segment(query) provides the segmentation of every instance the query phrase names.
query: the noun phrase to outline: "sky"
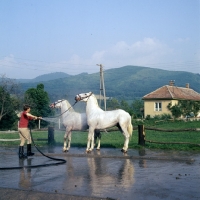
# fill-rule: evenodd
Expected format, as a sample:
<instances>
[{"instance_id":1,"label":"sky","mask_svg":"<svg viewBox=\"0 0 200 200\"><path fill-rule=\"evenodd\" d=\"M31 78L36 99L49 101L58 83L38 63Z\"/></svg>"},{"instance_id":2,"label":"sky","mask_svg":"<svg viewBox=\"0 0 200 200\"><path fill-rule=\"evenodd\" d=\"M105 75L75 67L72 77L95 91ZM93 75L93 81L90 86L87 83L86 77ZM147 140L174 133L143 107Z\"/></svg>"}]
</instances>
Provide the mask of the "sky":
<instances>
[{"instance_id":1,"label":"sky","mask_svg":"<svg viewBox=\"0 0 200 200\"><path fill-rule=\"evenodd\" d=\"M99 64L103 64L103 70L131 65L178 71L185 71L195 73L200 73L200 0L102 0L0 0L0 74L10 78L18 79L20 78L31 79L41 75L56 72L63 72L72 75L79 74L85 72L89 74L99 72Z\"/></svg>"}]
</instances>

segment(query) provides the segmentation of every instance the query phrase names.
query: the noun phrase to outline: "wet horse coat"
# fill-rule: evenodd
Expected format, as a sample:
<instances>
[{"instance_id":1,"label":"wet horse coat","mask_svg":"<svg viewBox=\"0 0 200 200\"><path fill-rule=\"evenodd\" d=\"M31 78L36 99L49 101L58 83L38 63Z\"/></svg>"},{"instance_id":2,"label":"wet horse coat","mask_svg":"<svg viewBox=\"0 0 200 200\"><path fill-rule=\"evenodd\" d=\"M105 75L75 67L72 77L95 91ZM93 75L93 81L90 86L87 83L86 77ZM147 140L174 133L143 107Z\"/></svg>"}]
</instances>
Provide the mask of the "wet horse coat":
<instances>
[{"instance_id":1,"label":"wet horse coat","mask_svg":"<svg viewBox=\"0 0 200 200\"><path fill-rule=\"evenodd\" d=\"M87 123L87 118L86 113L81 113L75 112L73 108L67 100L58 100L50 105L51 108L60 108L61 110L62 121L64 126L65 126L66 130L64 137L64 143L63 150L64 152L69 151L71 143L71 134L73 130L78 131L84 131L88 129L89 127ZM98 149L100 149L100 139L101 135L99 131L97 130L95 130L96 139L98 136L99 140L97 148Z\"/></svg>"},{"instance_id":2,"label":"wet horse coat","mask_svg":"<svg viewBox=\"0 0 200 200\"><path fill-rule=\"evenodd\" d=\"M123 148L122 149L123 152L127 152L128 149L129 139L132 134L133 128L131 122L131 116L125 111L120 109L111 111L103 111L98 105L97 99L96 99L95 95L90 92L88 93L84 93L76 95L75 98L76 101L82 101L86 102L86 108L87 122L89 126L88 140L87 147L86 151L88 152L93 150L94 146L94 130L97 129L104 129L109 128L115 126L117 126L123 134L125 139Z\"/></svg>"}]
</instances>

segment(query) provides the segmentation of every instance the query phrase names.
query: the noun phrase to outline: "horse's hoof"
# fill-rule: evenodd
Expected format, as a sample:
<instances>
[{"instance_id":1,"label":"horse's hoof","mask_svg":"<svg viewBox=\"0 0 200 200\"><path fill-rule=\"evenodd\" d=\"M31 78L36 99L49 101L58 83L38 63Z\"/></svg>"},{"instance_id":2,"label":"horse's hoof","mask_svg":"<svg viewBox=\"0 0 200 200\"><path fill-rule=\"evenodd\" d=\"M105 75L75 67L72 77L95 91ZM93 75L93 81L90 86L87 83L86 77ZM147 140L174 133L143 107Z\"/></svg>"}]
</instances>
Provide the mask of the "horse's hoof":
<instances>
[{"instance_id":1,"label":"horse's hoof","mask_svg":"<svg viewBox=\"0 0 200 200\"><path fill-rule=\"evenodd\" d=\"M68 150L67 149L63 149L63 152L68 152Z\"/></svg>"},{"instance_id":2,"label":"horse's hoof","mask_svg":"<svg viewBox=\"0 0 200 200\"><path fill-rule=\"evenodd\" d=\"M96 148L97 151L100 151L100 147L99 149Z\"/></svg>"},{"instance_id":3,"label":"horse's hoof","mask_svg":"<svg viewBox=\"0 0 200 200\"><path fill-rule=\"evenodd\" d=\"M86 151L89 153L91 153L93 149L90 149Z\"/></svg>"},{"instance_id":4,"label":"horse's hoof","mask_svg":"<svg viewBox=\"0 0 200 200\"><path fill-rule=\"evenodd\" d=\"M121 149L121 152L126 153L127 153L127 150Z\"/></svg>"}]
</instances>

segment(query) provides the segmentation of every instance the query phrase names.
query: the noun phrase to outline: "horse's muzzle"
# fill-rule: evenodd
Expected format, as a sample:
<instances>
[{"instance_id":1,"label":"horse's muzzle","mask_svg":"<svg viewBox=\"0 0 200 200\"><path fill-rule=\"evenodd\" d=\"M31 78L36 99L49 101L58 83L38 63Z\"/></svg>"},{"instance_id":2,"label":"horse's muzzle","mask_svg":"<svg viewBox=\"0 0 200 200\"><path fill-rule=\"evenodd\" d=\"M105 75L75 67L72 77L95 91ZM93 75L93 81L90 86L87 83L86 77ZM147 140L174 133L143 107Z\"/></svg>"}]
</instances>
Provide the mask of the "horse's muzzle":
<instances>
[{"instance_id":1,"label":"horse's muzzle","mask_svg":"<svg viewBox=\"0 0 200 200\"><path fill-rule=\"evenodd\" d=\"M48 106L51 108L55 108L55 103L53 103Z\"/></svg>"},{"instance_id":2,"label":"horse's muzzle","mask_svg":"<svg viewBox=\"0 0 200 200\"><path fill-rule=\"evenodd\" d=\"M78 94L77 96L76 94L75 99L76 102L81 100L80 96Z\"/></svg>"}]
</instances>

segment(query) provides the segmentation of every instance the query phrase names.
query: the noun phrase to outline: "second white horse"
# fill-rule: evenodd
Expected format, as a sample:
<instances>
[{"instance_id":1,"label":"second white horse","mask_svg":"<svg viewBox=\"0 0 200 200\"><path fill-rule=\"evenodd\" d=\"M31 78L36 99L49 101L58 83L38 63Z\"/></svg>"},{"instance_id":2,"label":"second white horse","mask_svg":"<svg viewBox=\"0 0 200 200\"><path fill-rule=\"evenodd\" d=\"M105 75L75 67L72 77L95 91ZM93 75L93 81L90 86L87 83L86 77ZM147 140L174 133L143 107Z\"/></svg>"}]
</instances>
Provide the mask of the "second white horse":
<instances>
[{"instance_id":1,"label":"second white horse","mask_svg":"<svg viewBox=\"0 0 200 200\"><path fill-rule=\"evenodd\" d=\"M130 136L132 136L133 127L131 121L131 116L125 111L120 109L111 111L105 111L100 108L97 101L95 95L90 92L88 93L84 93L76 95L75 98L76 101L82 101L86 102L86 108L87 122L89 126L88 140L87 147L86 151L89 152L93 150L94 146L94 130L97 129L105 129L110 127L117 126L119 129L123 134L125 139L124 141L124 145L121 151L126 153L128 149L129 140Z\"/></svg>"}]
</instances>

